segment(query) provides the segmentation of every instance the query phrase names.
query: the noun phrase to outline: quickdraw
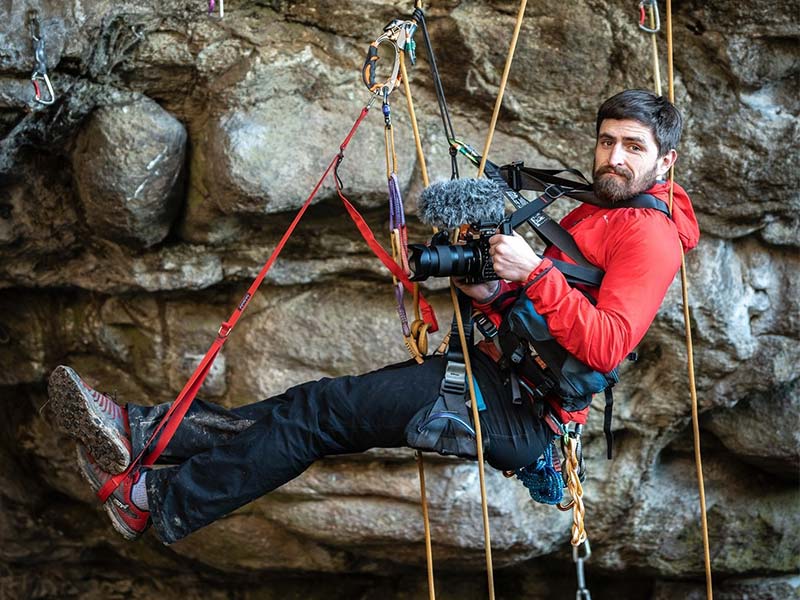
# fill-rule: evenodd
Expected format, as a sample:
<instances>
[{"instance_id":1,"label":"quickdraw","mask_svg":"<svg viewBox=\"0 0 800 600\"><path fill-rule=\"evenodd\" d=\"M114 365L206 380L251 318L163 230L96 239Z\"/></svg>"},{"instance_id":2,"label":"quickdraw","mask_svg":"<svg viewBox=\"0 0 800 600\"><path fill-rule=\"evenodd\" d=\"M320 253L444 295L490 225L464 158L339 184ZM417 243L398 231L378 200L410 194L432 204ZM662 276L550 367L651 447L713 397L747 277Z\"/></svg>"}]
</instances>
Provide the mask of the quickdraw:
<instances>
[{"instance_id":1,"label":"quickdraw","mask_svg":"<svg viewBox=\"0 0 800 600\"><path fill-rule=\"evenodd\" d=\"M212 16L215 10L216 0L208 0L208 16ZM219 17L220 19L224 18L224 0L219 0Z\"/></svg>"},{"instance_id":2,"label":"quickdraw","mask_svg":"<svg viewBox=\"0 0 800 600\"><path fill-rule=\"evenodd\" d=\"M661 79L658 50L657 33L660 29L660 23L657 0L641 0L639 4L639 28L650 35L653 66L653 77L655 92L660 97L662 93L661 88ZM649 26L646 25L647 16L646 11L646 7L650 8L649 22Z\"/></svg>"},{"instance_id":3,"label":"quickdraw","mask_svg":"<svg viewBox=\"0 0 800 600\"><path fill-rule=\"evenodd\" d=\"M390 95L399 85L401 81L400 71L403 54L407 53L412 63L415 64L415 45L413 37L417 27L416 21L394 19L384 29L384 33L370 44L362 72L362 80L369 91L374 94L373 98L382 98L382 111L384 118L384 131L386 174L388 185L389 209L389 229L392 253L392 257L405 273L409 273L407 228L402 198L397 175L398 168L391 109L389 99ZM393 284L398 315L400 320L404 343L409 353L418 363L422 363L428 349L427 334L429 326L420 316L417 290L415 285L414 302L415 320L410 323L405 306L405 297L403 284L393 275ZM379 59L378 48L381 44L388 44L394 49L394 62L390 76L385 81L376 83L376 64Z\"/></svg>"},{"instance_id":4,"label":"quickdraw","mask_svg":"<svg viewBox=\"0 0 800 600\"><path fill-rule=\"evenodd\" d=\"M45 40L41 31L41 27L38 12L34 10L29 12L29 20L30 32L33 44L35 62L35 66L30 78L35 92L35 101L43 105L50 105L54 103L55 99L53 88L47 72L46 56L45 49ZM40 82L44 84L48 94L47 98L43 96Z\"/></svg>"}]
</instances>

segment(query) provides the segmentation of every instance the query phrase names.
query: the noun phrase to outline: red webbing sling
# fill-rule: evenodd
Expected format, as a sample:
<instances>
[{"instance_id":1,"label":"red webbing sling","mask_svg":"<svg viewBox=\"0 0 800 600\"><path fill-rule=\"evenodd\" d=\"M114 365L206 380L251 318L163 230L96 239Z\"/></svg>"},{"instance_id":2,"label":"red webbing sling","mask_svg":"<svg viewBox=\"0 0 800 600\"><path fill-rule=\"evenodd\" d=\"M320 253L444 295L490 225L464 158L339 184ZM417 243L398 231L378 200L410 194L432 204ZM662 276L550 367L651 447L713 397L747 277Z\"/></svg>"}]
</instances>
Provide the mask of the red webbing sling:
<instances>
[{"instance_id":1,"label":"red webbing sling","mask_svg":"<svg viewBox=\"0 0 800 600\"><path fill-rule=\"evenodd\" d=\"M139 465L149 466L155 463L170 441L202 385L216 357L244 311L309 206L332 169L342 160L344 151L370 109L368 104L363 110L340 146L340 151L331 161L323 174L287 229L273 252L231 316L220 326L217 337L186 384L139 453L124 472L110 478L96 494L104 503L122 481ZM348 212L368 245L385 266L401 281L407 289L412 290L414 286L405 273L379 244L363 218L347 199L342 195L340 183L337 176L336 181L336 189ZM436 331L438 327L433 308L421 297L420 302L424 320L430 324L430 331ZM147 451L156 438L158 440L152 450Z\"/></svg>"}]
</instances>

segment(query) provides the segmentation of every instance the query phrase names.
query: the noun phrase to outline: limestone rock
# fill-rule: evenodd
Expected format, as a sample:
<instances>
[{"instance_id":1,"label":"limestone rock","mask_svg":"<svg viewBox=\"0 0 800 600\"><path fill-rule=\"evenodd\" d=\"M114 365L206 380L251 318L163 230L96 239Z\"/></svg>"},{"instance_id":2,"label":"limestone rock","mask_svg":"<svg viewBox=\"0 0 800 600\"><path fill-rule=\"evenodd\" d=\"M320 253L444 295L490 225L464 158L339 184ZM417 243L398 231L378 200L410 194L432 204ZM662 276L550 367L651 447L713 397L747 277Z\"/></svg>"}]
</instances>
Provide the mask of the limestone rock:
<instances>
[{"instance_id":1,"label":"limestone rock","mask_svg":"<svg viewBox=\"0 0 800 600\"><path fill-rule=\"evenodd\" d=\"M180 123L151 100L143 98L139 102L114 108L102 108L95 113L79 137L72 157L78 191L87 223L99 237L121 240L135 245L147 247L160 242L167 234L177 211L180 189L180 179L185 153L186 131Z\"/></svg>"},{"instance_id":2,"label":"limestone rock","mask_svg":"<svg viewBox=\"0 0 800 600\"><path fill-rule=\"evenodd\" d=\"M139 544L123 543L73 467L74 446L51 424L44 387L51 368L66 362L121 402L158 403L175 397L326 168L369 97L359 79L366 49L389 20L410 10L382 0L367 3L275 0L226 6L226 19L208 18L205 4L171 0L145 7L124 0L71 3L36 2L46 34L47 62L60 101L51 108L31 107L32 48L25 15L34 2L5 3L0 38L0 520L0 597L260 598L423 597L427 593L416 470L411 452L401 449L325 459L283 488L168 549L148 534ZM800 282L798 273L798 170L790 152L798 146L798 28L795 3L777 0L755 4L690 0L673 4L676 100L686 120L676 177L693 198L704 236L686 259L715 587L720 598L789 598L797 596L798 365L800 361ZM587 528L594 550L587 577L593 595L636 599L703 597L703 568L692 447L681 285L677 277L655 321L615 390L615 459L607 462L599 397L585 430ZM229 407L269 396L304 380L362 371L405 359L388 275L345 215L329 176L227 344L201 394ZM489 157L501 164L515 160L546 168L575 167L590 173L596 105L624 87L651 87L651 38L638 30L635 7L620 0L581 0L564 5L529 3ZM518 5L507 0L447 0L424 7L457 137L482 151ZM487 471L498 597L559 598L576 575L568 540L570 515L532 503L521 484ZM474 463L425 457L439 597L465 600L485 597L480 502ZM386 244L384 122L377 102L356 133L339 169L346 193ZM430 180L450 178L450 159L420 33L417 66L407 65ZM390 97L402 192L413 242L429 239L430 231L413 216L422 178L402 89ZM423 285L446 331L451 312L443 281ZM460 176L473 176L475 168L459 160Z\"/></svg>"},{"instance_id":3,"label":"limestone rock","mask_svg":"<svg viewBox=\"0 0 800 600\"><path fill-rule=\"evenodd\" d=\"M760 600L795 599L800 597L800 589L796 577L775 577L771 578L729 579L714 584L714 597L723 600L739 600L745 598L749 600ZM670 600L676 598L681 598L687 600L699 600L709 597L705 586L690 583L671 581L657 581L651 600Z\"/></svg>"},{"instance_id":4,"label":"limestone rock","mask_svg":"<svg viewBox=\"0 0 800 600\"><path fill-rule=\"evenodd\" d=\"M800 477L800 434L792 424L800 423L800 397L798 393L798 379L791 383L780 385L764 394L756 394L741 401L728 411L716 410L706 415L705 427L716 435L726 447L739 457L765 471L785 479L796 480Z\"/></svg>"}]
</instances>

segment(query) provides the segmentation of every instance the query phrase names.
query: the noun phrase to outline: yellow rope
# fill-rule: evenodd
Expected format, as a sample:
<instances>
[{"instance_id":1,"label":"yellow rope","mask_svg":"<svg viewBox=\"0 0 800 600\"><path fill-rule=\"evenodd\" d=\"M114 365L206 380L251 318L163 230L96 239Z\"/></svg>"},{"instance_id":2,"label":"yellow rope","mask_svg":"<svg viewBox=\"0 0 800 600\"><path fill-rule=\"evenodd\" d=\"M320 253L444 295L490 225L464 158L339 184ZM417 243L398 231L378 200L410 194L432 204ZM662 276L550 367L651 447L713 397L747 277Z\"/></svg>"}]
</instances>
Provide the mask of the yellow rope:
<instances>
[{"instance_id":1,"label":"yellow rope","mask_svg":"<svg viewBox=\"0 0 800 600\"><path fill-rule=\"evenodd\" d=\"M455 285L451 280L450 289L451 297L455 311L460 342L462 348L468 386L470 395L473 423L476 434L477 456L482 505L482 510L485 544L485 552L489 593L490 600L494 600L495 596L493 577L493 569L488 508L485 480L485 472L484 468L482 436L479 413L476 398L469 354L469 349L467 345L463 322L459 308Z\"/></svg>"},{"instance_id":2,"label":"yellow rope","mask_svg":"<svg viewBox=\"0 0 800 600\"><path fill-rule=\"evenodd\" d=\"M694 368L692 336L691 332L688 293L688 280L686 272L685 256L682 250L681 259L681 273L682 293L687 353L687 364L691 401L693 436L701 511L701 522L704 552L707 594L708 600L713 600L713 595L710 550L707 516L707 512L701 457L698 401ZM673 49L671 0L666 1L666 13L668 68L669 99L674 105ZM672 211L674 184L674 168L671 167L669 177L670 184L669 195L669 206Z\"/></svg>"},{"instance_id":3,"label":"yellow rope","mask_svg":"<svg viewBox=\"0 0 800 600\"><path fill-rule=\"evenodd\" d=\"M473 409L473 417L476 433L476 441L478 449L478 460L485 541L485 547L489 592L489 598L493 600L495 596L494 592L493 573L487 499L483 458L482 438L471 368L463 325L454 286L451 282L451 297L459 328L459 335L464 353L464 359L471 402ZM404 53L400 52L400 59L401 77L404 83L404 89L407 101L424 183L427 188L429 182L420 137L404 60ZM426 538L426 550L428 554L428 568L429 590L430 597L434 598L432 559L430 551L430 528L427 515L427 505L424 494L424 473L420 456L419 460L421 488L423 496L423 518L425 522Z\"/></svg>"},{"instance_id":4,"label":"yellow rope","mask_svg":"<svg viewBox=\"0 0 800 600\"><path fill-rule=\"evenodd\" d=\"M427 501L423 454L416 450L415 455L417 461L420 486L420 497L423 519L428 583L429 599L435 600L435 588L431 531ZM428 187L429 181L424 154L422 147L417 120L404 58L406 52L400 51L399 56L401 75L415 141L416 149L424 186ZM415 320L412 324L412 338L417 340L419 350L423 355L428 353L427 334L428 324L423 322L420 316L419 299L419 284L415 282L413 290L413 304L415 316ZM421 8L421 2L417 1L415 8Z\"/></svg>"},{"instance_id":5,"label":"yellow rope","mask_svg":"<svg viewBox=\"0 0 800 600\"><path fill-rule=\"evenodd\" d=\"M429 595L430 600L435 600L435 594L431 537L430 525L426 494L426 487L425 480L423 456L420 451L415 451L415 456L417 461L420 486L421 504L423 517L426 551L426 558L428 567L427 571Z\"/></svg>"},{"instance_id":6,"label":"yellow rope","mask_svg":"<svg viewBox=\"0 0 800 600\"><path fill-rule=\"evenodd\" d=\"M404 86L405 95L407 100L408 108L413 130L417 154L420 165L424 187L429 187L429 181L428 174L420 137L418 125L412 98L404 59L405 52L400 52L400 64L401 76Z\"/></svg>"},{"instance_id":7,"label":"yellow rope","mask_svg":"<svg viewBox=\"0 0 800 600\"><path fill-rule=\"evenodd\" d=\"M520 31L527 2L527 0L521 0L516 22L501 81L489 129L489 131L477 175L478 179L482 176L489 153L505 90L516 46Z\"/></svg>"},{"instance_id":8,"label":"yellow rope","mask_svg":"<svg viewBox=\"0 0 800 600\"><path fill-rule=\"evenodd\" d=\"M577 454L577 440L567 436L565 440L566 460L564 465L567 475L567 486L572 499L568 503L555 505L562 511L573 510L573 522L572 529L571 544L575 547L579 546L585 542L587 538L584 522L585 512L585 507L583 501L583 490L579 475L579 460Z\"/></svg>"}]
</instances>

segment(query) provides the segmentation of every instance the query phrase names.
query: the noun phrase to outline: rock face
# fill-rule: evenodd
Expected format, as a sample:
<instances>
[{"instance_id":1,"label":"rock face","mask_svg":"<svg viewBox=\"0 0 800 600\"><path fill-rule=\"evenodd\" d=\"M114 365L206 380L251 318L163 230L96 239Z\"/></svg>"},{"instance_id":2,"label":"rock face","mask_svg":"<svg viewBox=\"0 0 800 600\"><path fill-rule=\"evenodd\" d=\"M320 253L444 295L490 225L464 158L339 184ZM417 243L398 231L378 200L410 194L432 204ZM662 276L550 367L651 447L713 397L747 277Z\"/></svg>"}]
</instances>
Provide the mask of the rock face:
<instances>
[{"instance_id":1,"label":"rock face","mask_svg":"<svg viewBox=\"0 0 800 600\"><path fill-rule=\"evenodd\" d=\"M399 449L322 460L294 482L167 549L150 536L133 545L117 537L74 468L74 447L52 424L46 401L46 377L55 365L67 363L123 402L158 403L175 397L331 160L368 98L359 76L366 48L388 21L411 7L388 2L230 2L224 20L208 18L204 2L60 2L45 0L0 7L0 375L0 598L47 597L354 597L419 598L427 593L417 470L411 450ZM799 146L800 31L793 2L773 0L753 6L726 0L688 1L674 7L676 101L687 119L676 176L694 199L704 237L686 261L712 559L718 598L797 598L800 548L800 454L798 380L800 376L800 177L791 153ZM698 495L692 445L681 286L677 279L615 393L615 459L606 462L599 397L585 436L587 527L592 544L587 580L595 597L705 598ZM339 203L331 173L220 356L200 395L230 407L245 404L309 379L364 371L405 359L388 275L369 251ZM635 5L619 0L581 0L572 4L529 3L492 151L496 161L590 170L596 107L620 88L652 86L650 38L638 30ZM457 136L482 148L518 6L508 1L449 0L432 4L426 14ZM487 471L497 597L553 598L571 594L575 573L569 545L570 515L531 502L522 485ZM426 456L426 477L439 598L484 598L483 541L477 468L472 463ZM386 244L386 174L383 121L378 102L353 138L338 169L347 194ZM450 177L450 161L420 32L418 65L408 73L429 172L433 180ZM412 216L422 177L402 89L390 96L401 188L414 242L430 235ZM36 106L29 81L33 60L27 13L38 8L57 103ZM449 295L435 283L426 289L443 325L450 319Z\"/></svg>"}]
</instances>

